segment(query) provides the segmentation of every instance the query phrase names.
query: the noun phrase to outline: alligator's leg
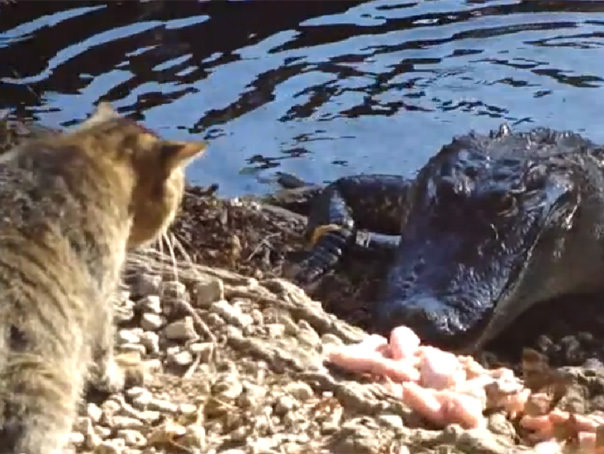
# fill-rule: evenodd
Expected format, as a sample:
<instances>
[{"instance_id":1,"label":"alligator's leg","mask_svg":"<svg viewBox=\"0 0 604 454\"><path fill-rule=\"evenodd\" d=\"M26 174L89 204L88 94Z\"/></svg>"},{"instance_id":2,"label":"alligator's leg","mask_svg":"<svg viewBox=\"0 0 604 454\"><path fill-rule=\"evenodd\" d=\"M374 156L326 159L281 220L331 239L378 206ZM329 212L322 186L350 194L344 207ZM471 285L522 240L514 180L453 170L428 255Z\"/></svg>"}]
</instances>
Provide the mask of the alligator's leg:
<instances>
[{"instance_id":1,"label":"alligator's leg","mask_svg":"<svg viewBox=\"0 0 604 454\"><path fill-rule=\"evenodd\" d=\"M401 176L387 175L360 175L341 178L327 186L313 203L308 219L307 234L312 246L310 253L296 268L294 279L301 284L309 284L334 267L354 241L358 230L367 230L372 232L390 235L399 235L402 227L409 191L412 181Z\"/></svg>"}]
</instances>

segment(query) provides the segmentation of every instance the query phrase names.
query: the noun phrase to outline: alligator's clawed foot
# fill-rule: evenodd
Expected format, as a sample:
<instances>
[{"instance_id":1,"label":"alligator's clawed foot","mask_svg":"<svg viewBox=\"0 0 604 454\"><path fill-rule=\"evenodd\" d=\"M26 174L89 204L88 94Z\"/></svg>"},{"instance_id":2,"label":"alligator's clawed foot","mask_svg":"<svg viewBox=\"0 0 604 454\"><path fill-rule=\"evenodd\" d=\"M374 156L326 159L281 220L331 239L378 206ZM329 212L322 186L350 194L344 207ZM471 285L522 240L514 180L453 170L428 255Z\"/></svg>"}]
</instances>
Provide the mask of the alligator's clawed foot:
<instances>
[{"instance_id":1,"label":"alligator's clawed foot","mask_svg":"<svg viewBox=\"0 0 604 454\"><path fill-rule=\"evenodd\" d=\"M307 257L297 264L291 265L285 274L290 279L305 288L317 283L321 277L335 267L340 260L349 242L353 237L351 231L335 224L330 224L317 227L310 235L310 243L312 249Z\"/></svg>"}]
</instances>

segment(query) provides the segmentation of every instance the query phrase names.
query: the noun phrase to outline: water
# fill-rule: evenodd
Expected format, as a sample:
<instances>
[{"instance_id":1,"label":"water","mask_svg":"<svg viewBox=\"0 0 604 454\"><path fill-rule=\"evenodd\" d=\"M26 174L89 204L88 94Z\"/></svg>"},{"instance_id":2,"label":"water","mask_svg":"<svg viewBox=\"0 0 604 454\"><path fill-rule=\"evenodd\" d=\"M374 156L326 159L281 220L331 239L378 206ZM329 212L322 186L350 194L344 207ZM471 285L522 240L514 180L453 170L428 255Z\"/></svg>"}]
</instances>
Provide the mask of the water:
<instances>
[{"instance_id":1,"label":"water","mask_svg":"<svg viewBox=\"0 0 604 454\"><path fill-rule=\"evenodd\" d=\"M268 192L276 171L291 172L311 182L329 181L348 174L380 172L412 176L424 162L454 135L472 130L485 131L505 121L520 130L539 125L580 131L594 141L604 142L604 1L507 1L399 0L302 2L292 1L182 2L23 2L16 6L0 7L0 106L52 126L69 126L86 117L99 99L109 100L125 114L131 114L170 138L206 138L210 143L210 152L190 168L189 179L196 184L219 183L222 195Z\"/></svg>"}]
</instances>

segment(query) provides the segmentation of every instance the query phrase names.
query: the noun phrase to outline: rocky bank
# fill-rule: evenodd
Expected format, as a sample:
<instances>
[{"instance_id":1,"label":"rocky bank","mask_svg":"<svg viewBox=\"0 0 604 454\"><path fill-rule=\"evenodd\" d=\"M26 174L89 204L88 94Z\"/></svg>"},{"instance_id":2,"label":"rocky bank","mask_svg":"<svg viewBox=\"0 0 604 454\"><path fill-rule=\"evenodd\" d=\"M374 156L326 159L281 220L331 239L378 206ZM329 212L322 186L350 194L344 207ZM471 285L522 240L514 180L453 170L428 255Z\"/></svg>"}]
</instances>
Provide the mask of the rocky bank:
<instances>
[{"instance_id":1,"label":"rocky bank","mask_svg":"<svg viewBox=\"0 0 604 454\"><path fill-rule=\"evenodd\" d=\"M174 244L136 252L129 257L122 288L115 298L118 351L145 362L149 373L145 384L111 396L88 392L72 436L71 451L85 453L197 453L250 454L338 453L345 454L466 453L532 452L530 437L500 413L489 414L487 429L464 430L455 424L439 431L393 398L380 383L333 368L324 361L326 349L361 340L371 325L364 302L369 299L383 270L383 257L378 253L365 258L361 267L354 255L309 295L280 276L303 247L304 217L254 200L225 200L215 197L211 188L190 187L187 191L182 211L171 232ZM548 381L557 386L556 406L580 413L604 411L604 353L601 338L604 317L596 301L583 301L580 312L575 301L556 304L551 322L543 324L543 311L533 310L478 358L486 365L507 364L529 380ZM30 135L49 132L7 120L0 122L0 141L4 149ZM521 354L526 345L542 359L529 364ZM577 435L572 427L561 427L557 438L572 440ZM533 329L538 319L544 332ZM548 361L559 368L551 370Z\"/></svg>"}]
</instances>

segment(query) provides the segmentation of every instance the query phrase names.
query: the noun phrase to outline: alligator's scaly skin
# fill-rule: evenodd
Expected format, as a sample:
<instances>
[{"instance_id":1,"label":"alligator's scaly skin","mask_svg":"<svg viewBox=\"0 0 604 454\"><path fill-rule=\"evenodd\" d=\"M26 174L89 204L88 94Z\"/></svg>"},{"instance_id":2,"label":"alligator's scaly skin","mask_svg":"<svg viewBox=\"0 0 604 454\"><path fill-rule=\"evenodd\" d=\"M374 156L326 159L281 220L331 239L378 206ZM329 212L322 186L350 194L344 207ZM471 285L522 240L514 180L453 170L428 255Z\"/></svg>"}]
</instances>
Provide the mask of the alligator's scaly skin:
<instances>
[{"instance_id":1,"label":"alligator's scaly skin","mask_svg":"<svg viewBox=\"0 0 604 454\"><path fill-rule=\"evenodd\" d=\"M401 238L380 296L373 305L378 326L385 331L401 323L413 327L426 341L473 350L495 336L531 305L566 294L604 292L604 150L578 135L539 128L526 133L513 133L505 126L487 136L473 133L454 139L422 168L413 182L397 176L373 175L346 177L327 186L313 204L308 225L308 233L322 232L307 259L299 265L296 279L303 283L312 282L337 263L360 229L389 234L400 234Z\"/></svg>"}]
</instances>

